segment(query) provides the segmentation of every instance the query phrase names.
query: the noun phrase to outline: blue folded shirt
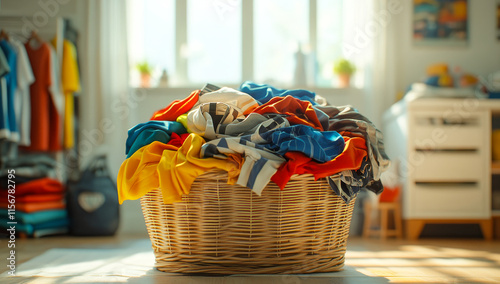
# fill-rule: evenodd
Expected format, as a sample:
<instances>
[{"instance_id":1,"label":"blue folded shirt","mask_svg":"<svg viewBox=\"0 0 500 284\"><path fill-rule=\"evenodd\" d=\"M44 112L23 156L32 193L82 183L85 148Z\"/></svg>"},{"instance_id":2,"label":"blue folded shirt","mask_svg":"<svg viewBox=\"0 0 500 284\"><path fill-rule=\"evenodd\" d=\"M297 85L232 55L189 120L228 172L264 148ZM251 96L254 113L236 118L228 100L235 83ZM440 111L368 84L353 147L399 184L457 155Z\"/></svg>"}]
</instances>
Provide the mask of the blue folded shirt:
<instances>
[{"instance_id":1,"label":"blue folded shirt","mask_svg":"<svg viewBox=\"0 0 500 284\"><path fill-rule=\"evenodd\" d=\"M170 121L149 121L144 123L141 123L128 130L128 137L126 141L126 152L127 158L133 155L136 151L142 147L150 144L155 141L159 141L163 143L168 143L170 140L170 135L173 133L182 134L187 133L186 129L181 123Z\"/></svg>"},{"instance_id":2,"label":"blue folded shirt","mask_svg":"<svg viewBox=\"0 0 500 284\"><path fill-rule=\"evenodd\" d=\"M342 136L337 131L319 131L310 126L302 125L296 125L289 127L279 128L265 132L258 132L252 135L241 136L241 139L251 141L260 145L282 156L291 151L296 151L302 153L318 162L323 163L331 160L343 152L345 146L345 142Z\"/></svg>"},{"instance_id":3,"label":"blue folded shirt","mask_svg":"<svg viewBox=\"0 0 500 284\"><path fill-rule=\"evenodd\" d=\"M311 102L314 105L318 105L315 101L316 94L313 92L301 89L293 90L278 89L269 85L265 84L258 84L250 81L246 81L239 86L239 90L250 95L262 105L266 103L274 97L284 97L289 95L298 99Z\"/></svg>"},{"instance_id":4,"label":"blue folded shirt","mask_svg":"<svg viewBox=\"0 0 500 284\"><path fill-rule=\"evenodd\" d=\"M55 210L44 210L31 213L28 213L17 210L14 215L15 219L10 221L15 221L26 224L30 224L34 225L54 220L67 218L67 211L64 209L59 209ZM5 219L9 218L8 210L0 210L0 218Z\"/></svg>"}]
</instances>

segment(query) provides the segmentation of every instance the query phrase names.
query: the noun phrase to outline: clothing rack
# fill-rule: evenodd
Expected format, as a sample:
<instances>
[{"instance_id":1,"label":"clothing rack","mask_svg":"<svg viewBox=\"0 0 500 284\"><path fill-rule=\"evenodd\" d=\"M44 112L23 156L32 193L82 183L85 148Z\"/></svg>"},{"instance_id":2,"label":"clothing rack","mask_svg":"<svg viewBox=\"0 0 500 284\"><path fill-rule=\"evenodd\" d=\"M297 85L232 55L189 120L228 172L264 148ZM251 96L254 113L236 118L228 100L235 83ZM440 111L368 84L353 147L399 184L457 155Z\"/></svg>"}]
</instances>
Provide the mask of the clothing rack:
<instances>
[{"instance_id":1,"label":"clothing rack","mask_svg":"<svg viewBox=\"0 0 500 284\"><path fill-rule=\"evenodd\" d=\"M30 21L28 15L2 15L0 12L0 30L3 30L16 39L22 42L26 42L30 37L33 31L44 41L49 42L55 37L56 41L56 53L59 70L62 70L63 48L63 44L66 20L62 17L49 18L46 24L42 26L35 26L32 21ZM68 174L65 164L64 153L62 150L54 153L46 153L54 158L57 164L56 173L58 180L63 181L67 180Z\"/></svg>"},{"instance_id":2,"label":"clothing rack","mask_svg":"<svg viewBox=\"0 0 500 284\"><path fill-rule=\"evenodd\" d=\"M30 21L26 15L18 15L14 16L10 15L4 15L0 14L0 28L8 32L16 38L24 42L30 37L32 31L35 31L43 40L50 41L55 35L56 41L56 51L58 62L62 62L62 50L65 27L65 19L62 17L49 18L47 23L42 26L36 26Z\"/></svg>"}]
</instances>

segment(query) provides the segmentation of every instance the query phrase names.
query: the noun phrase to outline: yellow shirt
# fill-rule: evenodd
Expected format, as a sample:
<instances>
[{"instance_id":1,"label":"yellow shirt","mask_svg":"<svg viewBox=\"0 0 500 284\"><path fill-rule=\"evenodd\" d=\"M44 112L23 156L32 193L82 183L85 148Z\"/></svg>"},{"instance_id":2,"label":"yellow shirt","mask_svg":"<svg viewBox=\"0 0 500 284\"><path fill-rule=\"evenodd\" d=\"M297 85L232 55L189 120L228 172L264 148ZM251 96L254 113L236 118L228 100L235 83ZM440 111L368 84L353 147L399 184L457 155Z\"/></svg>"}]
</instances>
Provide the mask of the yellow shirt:
<instances>
[{"instance_id":1,"label":"yellow shirt","mask_svg":"<svg viewBox=\"0 0 500 284\"><path fill-rule=\"evenodd\" d=\"M74 126L74 93L80 91L80 83L77 59L76 48L70 41L64 39L63 44L62 64L61 73L61 82L65 100L64 110L63 143L63 147L67 149L74 147L75 143ZM56 39L52 39L52 45L56 47Z\"/></svg>"},{"instance_id":2,"label":"yellow shirt","mask_svg":"<svg viewBox=\"0 0 500 284\"><path fill-rule=\"evenodd\" d=\"M188 114L186 113L184 114L183 114L178 117L177 116L176 122L178 122L182 124L186 129L188 133L192 133L188 127L188 121L187 123L188 118Z\"/></svg>"},{"instance_id":3,"label":"yellow shirt","mask_svg":"<svg viewBox=\"0 0 500 284\"><path fill-rule=\"evenodd\" d=\"M190 189L192 184L197 177L207 171L214 168L220 169L228 172L228 184L234 184L238 178L242 162L241 157L235 155L226 160L213 158L200 158L201 146L206 142L203 138L196 134L190 134L180 148L156 141L143 147L137 151L129 158L124 161L120 168L117 181L119 202L121 205L125 199L135 200L145 195L152 190L160 188L162 192L164 203L172 203L182 200L182 194L189 194Z\"/></svg>"}]
</instances>

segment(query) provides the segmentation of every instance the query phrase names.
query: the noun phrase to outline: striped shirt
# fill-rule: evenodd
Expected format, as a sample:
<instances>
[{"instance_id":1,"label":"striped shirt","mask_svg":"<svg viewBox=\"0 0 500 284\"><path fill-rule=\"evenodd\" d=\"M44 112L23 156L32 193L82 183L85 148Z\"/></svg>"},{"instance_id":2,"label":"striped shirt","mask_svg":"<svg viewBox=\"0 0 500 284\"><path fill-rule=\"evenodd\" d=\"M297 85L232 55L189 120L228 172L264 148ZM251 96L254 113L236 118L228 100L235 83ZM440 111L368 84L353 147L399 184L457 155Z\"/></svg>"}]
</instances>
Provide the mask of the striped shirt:
<instances>
[{"instance_id":1,"label":"striped shirt","mask_svg":"<svg viewBox=\"0 0 500 284\"><path fill-rule=\"evenodd\" d=\"M240 136L254 133L258 130L266 129L266 131L279 127L285 127L290 125L285 118L275 118L276 116L267 117L257 113L251 113L245 117L239 109L225 103L215 102L213 103L207 103L203 104L189 112L187 116L187 127L188 131L202 136L208 140L232 136Z\"/></svg>"}]
</instances>

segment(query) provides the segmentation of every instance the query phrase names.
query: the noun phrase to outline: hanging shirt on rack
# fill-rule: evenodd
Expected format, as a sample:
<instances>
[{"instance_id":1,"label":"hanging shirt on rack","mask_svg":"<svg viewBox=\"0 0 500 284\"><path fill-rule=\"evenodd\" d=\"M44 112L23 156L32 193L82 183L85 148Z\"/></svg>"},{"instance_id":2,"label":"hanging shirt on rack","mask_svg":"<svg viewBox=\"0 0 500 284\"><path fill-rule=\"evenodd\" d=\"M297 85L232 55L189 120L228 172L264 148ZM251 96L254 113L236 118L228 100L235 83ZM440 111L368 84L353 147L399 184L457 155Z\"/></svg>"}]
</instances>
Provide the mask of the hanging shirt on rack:
<instances>
[{"instance_id":1,"label":"hanging shirt on rack","mask_svg":"<svg viewBox=\"0 0 500 284\"><path fill-rule=\"evenodd\" d=\"M1 93L0 100L0 137L8 137L10 132L6 126L6 116L3 115L7 113L3 106L7 104L6 102L7 86L5 76L11 71L4 53L0 47L0 95ZM4 95L5 93L5 100L3 99Z\"/></svg>"},{"instance_id":2,"label":"hanging shirt on rack","mask_svg":"<svg viewBox=\"0 0 500 284\"><path fill-rule=\"evenodd\" d=\"M16 120L15 109L14 104L15 94L17 87L17 55L13 46L4 39L0 41L0 46L7 60L11 72L5 75L6 87L6 94L2 88L1 90L2 102L2 106L1 108L3 121L0 121L0 129L8 129L8 131L0 132L0 138L8 138L9 141L13 141L15 142L19 141L19 135Z\"/></svg>"},{"instance_id":3,"label":"hanging shirt on rack","mask_svg":"<svg viewBox=\"0 0 500 284\"><path fill-rule=\"evenodd\" d=\"M61 76L62 90L64 94L64 112L63 135L64 135L63 142L63 147L66 149L74 147L75 143L74 106L74 93L79 92L80 90L80 83L77 59L76 48L73 43L67 40L63 40L63 49L61 69ZM52 39L52 45L56 47L56 39Z\"/></svg>"},{"instance_id":4,"label":"hanging shirt on rack","mask_svg":"<svg viewBox=\"0 0 500 284\"><path fill-rule=\"evenodd\" d=\"M32 108L31 109L31 128L30 132L31 136L31 145L26 149L34 151L49 151L50 130L52 125L51 114L50 108L51 100L49 91L52 81L50 68L51 62L51 54L49 45L46 43L42 43L37 47L33 47L28 41L25 46L32 68L35 77L35 81L30 87L30 99Z\"/></svg>"},{"instance_id":5,"label":"hanging shirt on rack","mask_svg":"<svg viewBox=\"0 0 500 284\"><path fill-rule=\"evenodd\" d=\"M49 141L49 150L54 151L58 151L62 150L63 144L63 125L62 120L64 116L64 96L61 89L61 78L59 70L59 66L55 49L49 45L51 54L51 65L50 71L51 73L52 83L49 88L50 96L52 104L49 104L51 116L51 135Z\"/></svg>"},{"instance_id":6,"label":"hanging shirt on rack","mask_svg":"<svg viewBox=\"0 0 500 284\"><path fill-rule=\"evenodd\" d=\"M3 50L0 49L0 77L2 77L8 73L10 72L10 68L8 64L7 60L3 51Z\"/></svg>"},{"instance_id":7,"label":"hanging shirt on rack","mask_svg":"<svg viewBox=\"0 0 500 284\"><path fill-rule=\"evenodd\" d=\"M30 118L31 114L30 95L30 86L35 80L35 79L26 50L23 43L11 38L9 41L15 49L17 56L17 87L15 95L15 107L16 119L19 132L19 145L24 146L29 146L31 142L30 137Z\"/></svg>"}]
</instances>

